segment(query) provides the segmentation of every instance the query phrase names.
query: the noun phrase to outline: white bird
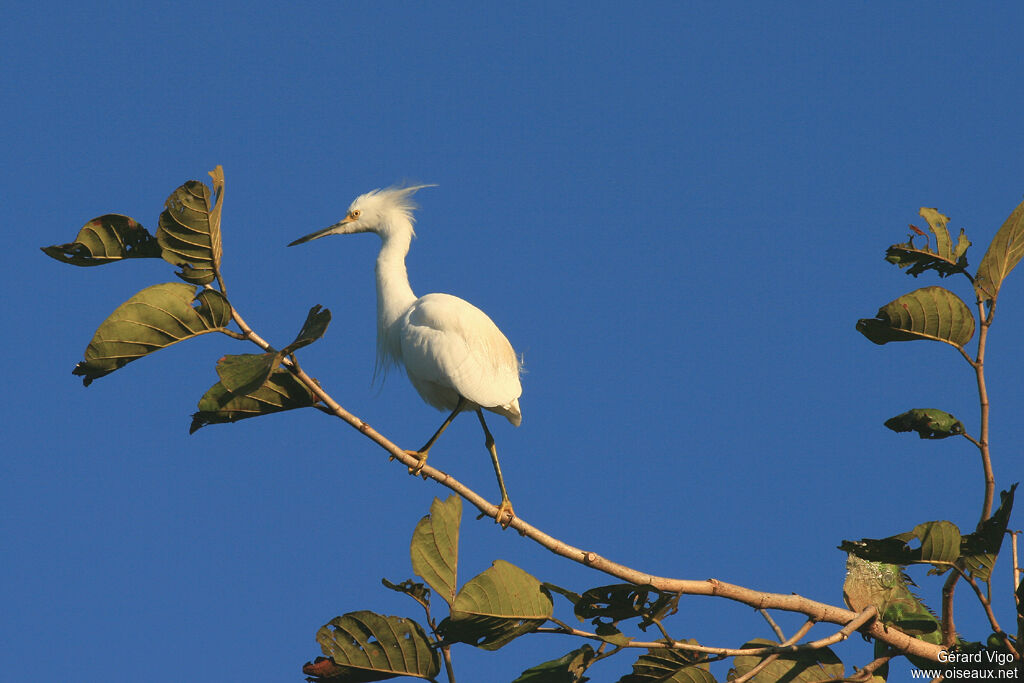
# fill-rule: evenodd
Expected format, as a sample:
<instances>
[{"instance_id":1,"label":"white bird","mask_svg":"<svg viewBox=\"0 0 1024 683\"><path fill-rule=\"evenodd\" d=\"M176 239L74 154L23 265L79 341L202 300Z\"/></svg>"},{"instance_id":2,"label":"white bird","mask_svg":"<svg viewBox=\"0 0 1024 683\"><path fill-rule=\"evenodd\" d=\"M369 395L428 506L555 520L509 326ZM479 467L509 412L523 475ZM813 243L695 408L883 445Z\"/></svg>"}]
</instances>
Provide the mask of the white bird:
<instances>
[{"instance_id":1,"label":"white bird","mask_svg":"<svg viewBox=\"0 0 1024 683\"><path fill-rule=\"evenodd\" d=\"M412 194L426 185L378 189L359 196L351 204L344 219L330 226L289 243L293 246L329 235L374 232L381 238L382 244L376 263L377 313L377 368L385 371L392 365L403 366L411 382L424 401L437 409L452 412L421 449L407 452L419 459L419 465L410 468L411 475L419 472L436 440L461 411L475 411L485 434L485 444L491 456L502 498L495 520L506 528L515 515L504 484L493 438L484 419L481 408L505 416L515 427L520 425L521 366L513 347L502 332L484 312L461 298L442 293L430 294L417 298L410 287L405 262L414 233Z\"/></svg>"}]
</instances>

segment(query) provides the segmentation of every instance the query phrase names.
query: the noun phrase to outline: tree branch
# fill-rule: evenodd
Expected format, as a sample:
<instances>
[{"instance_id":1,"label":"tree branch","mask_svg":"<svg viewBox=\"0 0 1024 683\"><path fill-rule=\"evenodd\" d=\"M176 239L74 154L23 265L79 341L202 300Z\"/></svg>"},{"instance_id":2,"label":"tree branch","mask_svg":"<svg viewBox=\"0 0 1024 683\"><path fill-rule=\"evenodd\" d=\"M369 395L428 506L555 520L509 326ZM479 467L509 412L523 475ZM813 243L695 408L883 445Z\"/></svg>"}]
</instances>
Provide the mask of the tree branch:
<instances>
[{"instance_id":1,"label":"tree branch","mask_svg":"<svg viewBox=\"0 0 1024 683\"><path fill-rule=\"evenodd\" d=\"M859 614L850 610L805 598L796 594L782 594L758 591L711 578L704 580L676 579L649 574L612 561L594 552L578 548L551 536L528 523L522 517L514 517L509 526L550 551L565 558L630 583L650 585L662 592L720 597L761 609L776 609L804 614L814 621L846 625L856 619ZM322 387L301 368L294 357L283 359L282 364L319 399L330 413L345 422L382 448L387 454L407 467L420 466L420 461L395 444L364 421L342 407ZM898 651L935 661L942 647L913 637L891 626L886 627L876 620L863 631L868 636L886 643ZM460 496L479 510L483 515L495 519L499 508L450 475L428 464L424 464L418 473L425 479L432 479ZM266 351L274 348L251 329L232 306L232 317L249 339Z\"/></svg>"}]
</instances>

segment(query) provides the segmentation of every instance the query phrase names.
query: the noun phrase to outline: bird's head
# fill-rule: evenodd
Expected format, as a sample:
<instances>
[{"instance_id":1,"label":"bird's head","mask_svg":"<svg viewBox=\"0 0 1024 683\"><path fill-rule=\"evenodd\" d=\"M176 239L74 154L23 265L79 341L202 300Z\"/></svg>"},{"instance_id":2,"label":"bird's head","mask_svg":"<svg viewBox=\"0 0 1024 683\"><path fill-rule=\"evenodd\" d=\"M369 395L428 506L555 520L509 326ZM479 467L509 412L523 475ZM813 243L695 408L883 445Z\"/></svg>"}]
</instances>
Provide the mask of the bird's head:
<instances>
[{"instance_id":1,"label":"bird's head","mask_svg":"<svg viewBox=\"0 0 1024 683\"><path fill-rule=\"evenodd\" d=\"M416 206L411 197L417 190L433 185L415 185L417 186L394 187L373 190L357 197L351 204L345 217L339 222L293 241L287 246L293 246L329 235L340 234L351 234L363 232L374 232L385 239L398 232L407 232L410 238L413 234L413 218L412 213Z\"/></svg>"}]
</instances>

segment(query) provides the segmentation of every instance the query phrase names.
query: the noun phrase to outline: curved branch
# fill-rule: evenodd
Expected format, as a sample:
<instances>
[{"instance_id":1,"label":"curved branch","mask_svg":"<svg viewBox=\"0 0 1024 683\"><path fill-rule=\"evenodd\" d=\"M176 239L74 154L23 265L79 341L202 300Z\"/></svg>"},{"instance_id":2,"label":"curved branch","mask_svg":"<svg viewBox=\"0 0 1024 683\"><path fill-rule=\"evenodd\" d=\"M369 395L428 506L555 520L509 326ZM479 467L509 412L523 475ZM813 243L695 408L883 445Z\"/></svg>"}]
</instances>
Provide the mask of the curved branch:
<instances>
[{"instance_id":1,"label":"curved branch","mask_svg":"<svg viewBox=\"0 0 1024 683\"><path fill-rule=\"evenodd\" d=\"M522 517L514 517L508 526L557 555L630 583L650 585L662 592L719 597L745 604L758 609L777 609L804 614L814 621L846 625L859 617L857 612L813 600L794 594L782 594L758 591L711 578L704 580L677 579L648 574L605 558L595 552L581 549L553 537L528 523ZM499 508L450 475L410 455L364 421L342 407L312 378L302 370L293 356L281 363L321 401L329 412L345 422L382 448L389 456L407 467L421 467L419 474L425 479L431 479L446 487L477 508L484 515L496 519ZM942 648L913 637L891 626L886 627L876 620L863 630L866 635L886 643L901 652L936 661ZM248 338L266 351L272 347L248 326L232 306L232 317Z\"/></svg>"}]
</instances>

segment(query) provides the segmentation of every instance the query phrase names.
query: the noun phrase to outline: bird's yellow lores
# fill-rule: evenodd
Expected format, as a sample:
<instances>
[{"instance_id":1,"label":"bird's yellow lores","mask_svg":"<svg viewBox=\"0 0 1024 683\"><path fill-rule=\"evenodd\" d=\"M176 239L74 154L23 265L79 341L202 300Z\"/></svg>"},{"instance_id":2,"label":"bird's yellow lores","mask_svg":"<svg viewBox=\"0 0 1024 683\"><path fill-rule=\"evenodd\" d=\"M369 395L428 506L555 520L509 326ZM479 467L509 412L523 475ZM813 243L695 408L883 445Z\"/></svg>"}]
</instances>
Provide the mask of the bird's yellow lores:
<instances>
[{"instance_id":1,"label":"bird's yellow lores","mask_svg":"<svg viewBox=\"0 0 1024 683\"><path fill-rule=\"evenodd\" d=\"M481 408L502 415L517 427L521 422L519 399L521 392L519 360L507 338L484 312L462 299L448 294L436 293L417 298L410 287L405 262L414 232L412 194L426 185L373 190L356 198L340 222L291 242L292 246L330 235L374 232L381 238L382 245L376 261L378 368L385 371L392 365L403 366L411 382L424 401L436 409L452 411L436 432L419 451L406 451L419 459L419 465L411 468L410 473L417 473L426 461L430 449L441 434L461 411L475 411L485 434L485 443L492 460L502 498L496 519L505 528L511 523L514 513L504 484L493 438L487 426Z\"/></svg>"}]
</instances>

